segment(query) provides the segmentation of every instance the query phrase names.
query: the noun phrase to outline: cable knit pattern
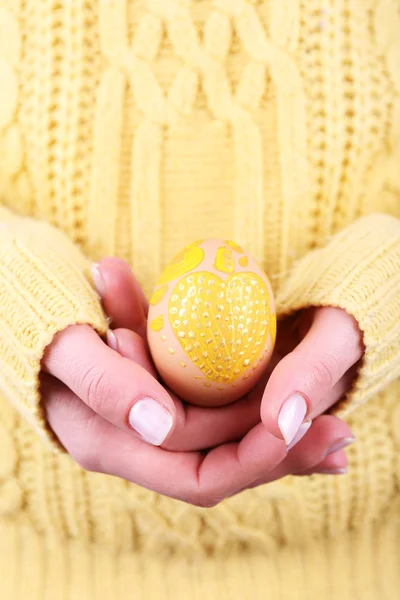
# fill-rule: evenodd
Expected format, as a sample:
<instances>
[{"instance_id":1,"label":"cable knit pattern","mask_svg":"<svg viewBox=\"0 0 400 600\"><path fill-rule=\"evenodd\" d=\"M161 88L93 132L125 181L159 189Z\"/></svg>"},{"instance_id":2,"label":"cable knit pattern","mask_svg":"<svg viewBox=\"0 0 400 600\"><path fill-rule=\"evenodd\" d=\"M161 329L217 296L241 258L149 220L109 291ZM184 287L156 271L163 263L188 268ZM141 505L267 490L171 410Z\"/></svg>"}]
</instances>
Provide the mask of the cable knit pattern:
<instances>
[{"instance_id":1,"label":"cable knit pattern","mask_svg":"<svg viewBox=\"0 0 400 600\"><path fill-rule=\"evenodd\" d=\"M5 600L34 600L159 598L238 600L244 598L355 600L393 600L400 586L398 571L400 524L400 411L399 400L400 350L400 3L393 0L0 0L0 567L0 597ZM289 478L240 494L207 511L173 501L121 480L81 470L66 454L57 453L41 411L38 377L42 352L57 331L75 322L87 322L103 334L108 326L87 276L89 261L112 253L129 260L148 294L168 258L193 239L212 236L235 240L256 256L273 280L280 317L306 306L332 304L343 307L358 319L367 349L353 388L336 410L348 420L358 440L349 451L350 475L340 478Z\"/></svg>"},{"instance_id":2,"label":"cable knit pattern","mask_svg":"<svg viewBox=\"0 0 400 600\"><path fill-rule=\"evenodd\" d=\"M0 2L0 88L2 92L0 104L0 195L3 200L12 203L13 208L25 211L30 208L30 200L31 190L25 167L23 138L17 117L18 98L20 83L17 77L17 69L21 56L21 35L18 14L19 3Z\"/></svg>"}]
</instances>

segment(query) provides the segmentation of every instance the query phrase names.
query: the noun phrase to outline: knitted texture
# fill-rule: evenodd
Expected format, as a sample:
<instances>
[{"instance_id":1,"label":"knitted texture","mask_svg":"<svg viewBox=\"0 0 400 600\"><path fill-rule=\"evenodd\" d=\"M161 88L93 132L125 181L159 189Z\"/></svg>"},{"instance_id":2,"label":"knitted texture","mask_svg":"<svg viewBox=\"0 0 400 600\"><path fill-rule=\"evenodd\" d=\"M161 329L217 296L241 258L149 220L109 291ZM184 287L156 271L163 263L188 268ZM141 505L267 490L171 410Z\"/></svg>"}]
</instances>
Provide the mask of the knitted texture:
<instances>
[{"instance_id":1,"label":"knitted texture","mask_svg":"<svg viewBox=\"0 0 400 600\"><path fill-rule=\"evenodd\" d=\"M393 0L0 0L0 597L5 600L168 598L291 599L394 600L399 589L400 382L400 3ZM280 316L311 305L339 305L355 316L363 332L366 351L354 387L337 410L348 419L358 441L349 451L350 475L343 477L290 478L243 493L207 511L159 496L119 479L82 471L67 454L56 453L38 438L37 431L50 442L40 405L38 377L43 350L56 332L73 323L89 323L102 334L108 326L87 275L89 261L116 254L128 260L148 294L166 262L188 242L205 237L234 239L258 259L272 279Z\"/></svg>"},{"instance_id":2,"label":"knitted texture","mask_svg":"<svg viewBox=\"0 0 400 600\"><path fill-rule=\"evenodd\" d=\"M0 342L2 361L0 380L1 388L26 417L39 425L39 431L46 439L49 435L41 409L39 387L40 362L45 349L56 333L73 324L90 324L100 333L106 333L107 323L96 296L84 275L85 259L65 235L52 229L48 224L28 218L15 217L7 210L0 207L1 229L0 260L1 286L0 297Z\"/></svg>"},{"instance_id":3,"label":"knitted texture","mask_svg":"<svg viewBox=\"0 0 400 600\"><path fill-rule=\"evenodd\" d=\"M278 298L280 316L311 306L336 306L344 309L356 318L362 332L365 348L364 359L354 386L341 405L335 408L335 412L343 417L367 400L395 379L400 377L400 286L399 272L400 262L400 220L386 215L373 214L363 218L340 232L324 248L311 252L300 261L283 285Z\"/></svg>"}]
</instances>

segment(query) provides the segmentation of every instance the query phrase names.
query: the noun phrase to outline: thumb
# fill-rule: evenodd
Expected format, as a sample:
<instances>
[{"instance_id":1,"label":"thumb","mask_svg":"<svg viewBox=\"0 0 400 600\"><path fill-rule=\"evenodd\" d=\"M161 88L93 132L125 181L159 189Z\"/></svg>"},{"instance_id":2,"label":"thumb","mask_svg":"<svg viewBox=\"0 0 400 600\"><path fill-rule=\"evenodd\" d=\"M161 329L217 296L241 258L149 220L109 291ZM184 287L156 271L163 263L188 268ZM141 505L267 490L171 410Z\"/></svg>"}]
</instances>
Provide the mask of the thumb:
<instances>
[{"instance_id":1,"label":"thumb","mask_svg":"<svg viewBox=\"0 0 400 600\"><path fill-rule=\"evenodd\" d=\"M278 438L283 438L288 446L296 437L305 421L320 414L329 408L347 391L341 384L343 376L361 357L363 352L361 333L355 320L342 309L330 307L322 307L315 311L311 326L304 338L297 347L280 361L272 373L264 392L261 407L261 418L269 431Z\"/></svg>"}]
</instances>

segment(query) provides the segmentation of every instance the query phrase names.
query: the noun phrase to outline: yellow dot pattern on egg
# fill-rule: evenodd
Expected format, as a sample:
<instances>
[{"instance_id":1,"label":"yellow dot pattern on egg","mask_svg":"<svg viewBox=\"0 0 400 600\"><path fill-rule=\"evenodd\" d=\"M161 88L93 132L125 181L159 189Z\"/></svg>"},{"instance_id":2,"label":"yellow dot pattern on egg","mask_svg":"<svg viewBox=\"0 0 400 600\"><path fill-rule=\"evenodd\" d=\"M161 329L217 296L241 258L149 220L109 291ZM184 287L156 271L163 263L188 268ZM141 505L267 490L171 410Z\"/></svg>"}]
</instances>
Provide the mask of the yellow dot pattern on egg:
<instances>
[{"instance_id":1,"label":"yellow dot pattern on egg","mask_svg":"<svg viewBox=\"0 0 400 600\"><path fill-rule=\"evenodd\" d=\"M233 273L235 269L234 261L233 257L233 253L231 249L224 246L217 249L216 256L214 266L218 271L229 274Z\"/></svg>"},{"instance_id":2,"label":"yellow dot pattern on egg","mask_svg":"<svg viewBox=\"0 0 400 600\"><path fill-rule=\"evenodd\" d=\"M154 306L158 304L165 296L168 290L168 286L166 283L157 289L155 291L151 297L150 302L150 304Z\"/></svg>"},{"instance_id":3,"label":"yellow dot pattern on egg","mask_svg":"<svg viewBox=\"0 0 400 600\"><path fill-rule=\"evenodd\" d=\"M237 273L229 277L224 281L215 274L207 272L197 272L181 279L172 292L169 302L168 316L172 329L184 352L201 371L207 379L224 384L231 384L257 365L262 359L269 334L270 312L270 304L268 288L263 279L254 273Z\"/></svg>"},{"instance_id":4,"label":"yellow dot pattern on egg","mask_svg":"<svg viewBox=\"0 0 400 600\"><path fill-rule=\"evenodd\" d=\"M248 257L246 256L242 256L244 257L240 257L238 262L241 267L247 267L248 265Z\"/></svg>"},{"instance_id":5,"label":"yellow dot pattern on egg","mask_svg":"<svg viewBox=\"0 0 400 600\"><path fill-rule=\"evenodd\" d=\"M230 240L225 240L225 244L229 246L231 248L236 252L241 253L241 254L244 253L243 249L237 244L234 242Z\"/></svg>"},{"instance_id":6,"label":"yellow dot pattern on egg","mask_svg":"<svg viewBox=\"0 0 400 600\"><path fill-rule=\"evenodd\" d=\"M159 315L158 317L153 320L150 324L150 327L153 331L158 332L162 330L164 326L164 317L163 315Z\"/></svg>"},{"instance_id":7,"label":"yellow dot pattern on egg","mask_svg":"<svg viewBox=\"0 0 400 600\"><path fill-rule=\"evenodd\" d=\"M195 243L188 246L176 255L167 265L162 272L157 285L165 284L189 272L199 266L203 260L205 255L203 249L199 247Z\"/></svg>"}]
</instances>

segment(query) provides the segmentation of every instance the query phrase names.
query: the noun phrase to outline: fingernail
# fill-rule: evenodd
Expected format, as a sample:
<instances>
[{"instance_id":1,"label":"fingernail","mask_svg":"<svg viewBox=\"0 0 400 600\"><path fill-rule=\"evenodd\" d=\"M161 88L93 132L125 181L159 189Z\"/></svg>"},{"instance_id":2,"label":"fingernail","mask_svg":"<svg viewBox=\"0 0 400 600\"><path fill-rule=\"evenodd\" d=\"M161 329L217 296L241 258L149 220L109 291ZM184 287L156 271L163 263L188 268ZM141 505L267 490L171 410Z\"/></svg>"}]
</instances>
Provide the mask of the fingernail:
<instances>
[{"instance_id":1,"label":"fingernail","mask_svg":"<svg viewBox=\"0 0 400 600\"><path fill-rule=\"evenodd\" d=\"M100 296L104 296L106 292L106 285L103 277L100 270L99 265L98 263L94 263L91 268L91 270L93 282Z\"/></svg>"},{"instance_id":2,"label":"fingernail","mask_svg":"<svg viewBox=\"0 0 400 600\"><path fill-rule=\"evenodd\" d=\"M173 419L171 414L160 404L151 398L145 398L138 401L131 409L129 415L129 422L132 428L148 442L157 446L161 445L166 438L173 425Z\"/></svg>"},{"instance_id":3,"label":"fingernail","mask_svg":"<svg viewBox=\"0 0 400 600\"><path fill-rule=\"evenodd\" d=\"M350 436L348 437L340 438L333 443L328 450L325 456L328 456L339 451L344 448L350 445L355 442L355 438L354 436Z\"/></svg>"},{"instance_id":4,"label":"fingernail","mask_svg":"<svg viewBox=\"0 0 400 600\"><path fill-rule=\"evenodd\" d=\"M118 351L118 341L115 334L110 330L108 330L106 335L107 341L108 346L113 349L113 350Z\"/></svg>"},{"instance_id":5,"label":"fingernail","mask_svg":"<svg viewBox=\"0 0 400 600\"><path fill-rule=\"evenodd\" d=\"M325 469L321 469L317 471L318 474L337 475L342 474L346 474L348 473L348 469L344 467L344 468Z\"/></svg>"},{"instance_id":6,"label":"fingernail","mask_svg":"<svg viewBox=\"0 0 400 600\"><path fill-rule=\"evenodd\" d=\"M299 394L295 394L285 401L281 408L278 419L278 426L287 445L289 445L294 439L299 430L299 429L303 422L307 412L307 404L303 396Z\"/></svg>"},{"instance_id":7,"label":"fingernail","mask_svg":"<svg viewBox=\"0 0 400 600\"><path fill-rule=\"evenodd\" d=\"M310 420L303 423L298 430L297 434L295 436L291 442L287 447L287 450L290 450L292 448L302 439L309 429L312 423L312 421Z\"/></svg>"}]
</instances>

